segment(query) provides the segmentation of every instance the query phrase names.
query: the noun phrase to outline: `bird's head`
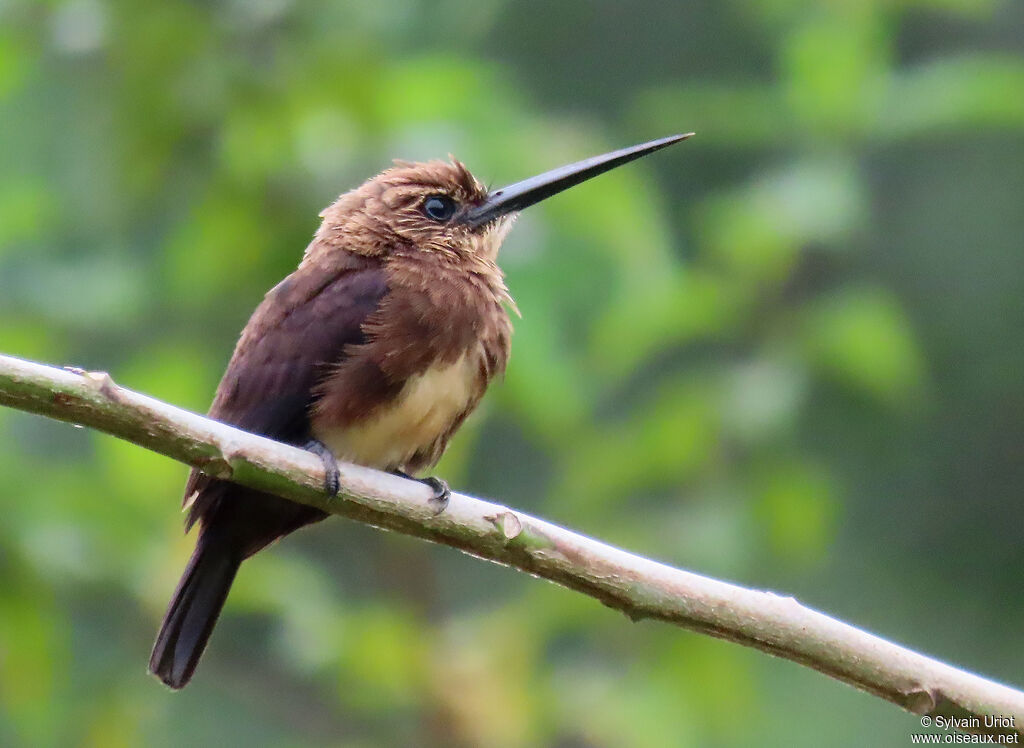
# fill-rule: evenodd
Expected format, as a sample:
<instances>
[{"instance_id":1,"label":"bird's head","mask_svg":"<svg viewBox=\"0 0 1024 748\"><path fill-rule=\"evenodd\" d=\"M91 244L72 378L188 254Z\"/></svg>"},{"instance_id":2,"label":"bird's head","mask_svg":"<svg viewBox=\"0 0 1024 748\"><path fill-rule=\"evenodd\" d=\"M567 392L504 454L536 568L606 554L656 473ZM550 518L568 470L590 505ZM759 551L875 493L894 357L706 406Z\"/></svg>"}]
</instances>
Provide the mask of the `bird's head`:
<instances>
[{"instance_id":1,"label":"bird's head","mask_svg":"<svg viewBox=\"0 0 1024 748\"><path fill-rule=\"evenodd\" d=\"M597 175L689 137L691 133L664 138L577 162L490 192L459 161L402 162L372 178L356 189L343 195L322 213L323 223L317 235L320 246L341 247L367 255L426 252L457 261L470 257L495 258L501 243L515 218L521 210Z\"/></svg>"}]
</instances>

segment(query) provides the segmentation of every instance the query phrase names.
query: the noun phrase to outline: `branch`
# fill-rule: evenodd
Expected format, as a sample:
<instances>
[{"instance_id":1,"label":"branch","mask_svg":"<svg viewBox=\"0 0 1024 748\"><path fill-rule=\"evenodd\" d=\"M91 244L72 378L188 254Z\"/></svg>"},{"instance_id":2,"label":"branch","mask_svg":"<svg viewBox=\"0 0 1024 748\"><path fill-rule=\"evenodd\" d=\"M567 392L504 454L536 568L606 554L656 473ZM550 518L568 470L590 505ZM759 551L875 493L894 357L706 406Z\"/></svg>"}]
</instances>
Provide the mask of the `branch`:
<instances>
[{"instance_id":1,"label":"branch","mask_svg":"<svg viewBox=\"0 0 1024 748\"><path fill-rule=\"evenodd\" d=\"M977 733L1024 735L1024 693L918 654L799 604L795 599L722 582L639 557L502 505L454 493L446 509L437 515L430 502L432 491L421 484L353 464L339 463L342 495L331 498L323 490L325 475L319 458L306 451L239 430L120 387L106 373L54 368L0 355L0 404L97 429L226 479L369 524L455 547L469 554L510 566L591 596L635 620L652 618L748 646L807 666L894 703L918 715L931 717L937 726L954 726Z\"/></svg>"}]
</instances>

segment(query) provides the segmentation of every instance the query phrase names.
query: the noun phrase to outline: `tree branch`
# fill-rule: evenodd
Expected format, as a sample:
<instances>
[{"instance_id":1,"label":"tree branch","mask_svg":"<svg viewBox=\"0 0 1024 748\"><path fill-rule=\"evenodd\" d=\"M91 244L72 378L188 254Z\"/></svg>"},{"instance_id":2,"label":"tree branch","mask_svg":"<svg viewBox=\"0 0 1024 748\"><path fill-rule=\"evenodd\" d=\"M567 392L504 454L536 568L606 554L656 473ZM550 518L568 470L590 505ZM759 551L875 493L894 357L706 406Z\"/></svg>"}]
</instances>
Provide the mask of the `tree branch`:
<instances>
[{"instance_id":1,"label":"tree branch","mask_svg":"<svg viewBox=\"0 0 1024 748\"><path fill-rule=\"evenodd\" d=\"M454 493L447 508L438 515L430 504L432 490L421 484L353 464L339 464L342 495L332 498L323 491L324 471L319 458L303 450L255 436L120 387L106 373L54 368L0 355L0 404L101 430L223 478L366 523L452 546L472 555L505 564L588 595L634 619L653 618L748 646L807 666L890 701L918 715L949 719L948 724L977 733L1024 735L1024 693L918 654L799 604L795 599L722 582L639 557L502 505Z\"/></svg>"}]
</instances>

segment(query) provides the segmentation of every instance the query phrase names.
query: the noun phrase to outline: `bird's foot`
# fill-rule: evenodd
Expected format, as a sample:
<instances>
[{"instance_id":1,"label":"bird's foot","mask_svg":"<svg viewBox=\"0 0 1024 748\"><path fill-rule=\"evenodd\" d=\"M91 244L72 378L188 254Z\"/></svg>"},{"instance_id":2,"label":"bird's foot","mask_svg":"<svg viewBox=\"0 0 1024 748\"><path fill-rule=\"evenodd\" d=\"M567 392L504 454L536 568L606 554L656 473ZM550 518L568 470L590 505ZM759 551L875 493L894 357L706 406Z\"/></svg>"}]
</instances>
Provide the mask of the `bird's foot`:
<instances>
[{"instance_id":1,"label":"bird's foot","mask_svg":"<svg viewBox=\"0 0 1024 748\"><path fill-rule=\"evenodd\" d=\"M335 458L333 454L327 446L318 440L312 439L304 445L304 449L320 457L325 469L325 476L324 487L327 493L332 497L338 494L340 487L340 475L338 466Z\"/></svg>"},{"instance_id":2,"label":"bird's foot","mask_svg":"<svg viewBox=\"0 0 1024 748\"><path fill-rule=\"evenodd\" d=\"M395 470L391 473L398 476L421 483L433 489L435 495L429 499L430 506L435 510L435 514L441 514L446 508L449 502L451 495L451 491L447 482L442 479L432 476L424 478L416 478L400 470Z\"/></svg>"}]
</instances>

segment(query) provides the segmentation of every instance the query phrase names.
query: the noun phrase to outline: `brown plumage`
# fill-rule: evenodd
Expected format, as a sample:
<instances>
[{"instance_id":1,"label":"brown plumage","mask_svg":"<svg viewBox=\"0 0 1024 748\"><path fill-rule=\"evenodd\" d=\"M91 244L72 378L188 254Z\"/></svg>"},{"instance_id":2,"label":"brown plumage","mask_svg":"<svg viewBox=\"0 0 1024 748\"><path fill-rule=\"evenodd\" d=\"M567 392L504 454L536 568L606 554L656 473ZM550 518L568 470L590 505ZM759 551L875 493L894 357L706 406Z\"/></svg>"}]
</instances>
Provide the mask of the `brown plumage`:
<instances>
[{"instance_id":1,"label":"brown plumage","mask_svg":"<svg viewBox=\"0 0 1024 748\"><path fill-rule=\"evenodd\" d=\"M400 163L339 198L321 214L323 221L297 269L268 293L246 325L209 410L210 417L288 443L326 448L334 457L385 470L415 474L436 464L455 431L479 402L488 384L505 371L512 329L507 310L514 307L495 257L517 211L575 183L682 138L676 136L575 164L489 194L460 162ZM192 471L186 485L187 527L200 523L196 548L168 608L150 659L150 670L174 689L184 686L192 676L241 562L278 538L327 516L318 510Z\"/></svg>"}]
</instances>

